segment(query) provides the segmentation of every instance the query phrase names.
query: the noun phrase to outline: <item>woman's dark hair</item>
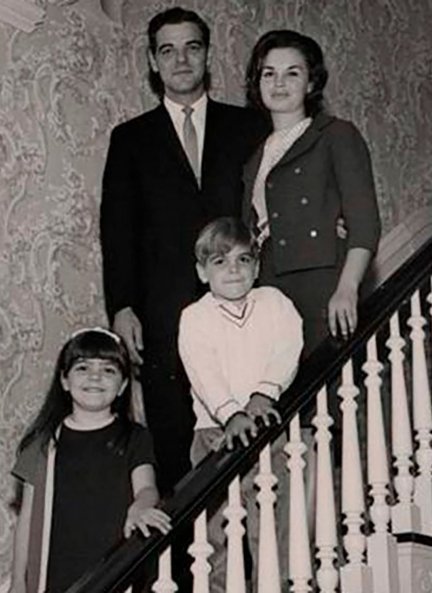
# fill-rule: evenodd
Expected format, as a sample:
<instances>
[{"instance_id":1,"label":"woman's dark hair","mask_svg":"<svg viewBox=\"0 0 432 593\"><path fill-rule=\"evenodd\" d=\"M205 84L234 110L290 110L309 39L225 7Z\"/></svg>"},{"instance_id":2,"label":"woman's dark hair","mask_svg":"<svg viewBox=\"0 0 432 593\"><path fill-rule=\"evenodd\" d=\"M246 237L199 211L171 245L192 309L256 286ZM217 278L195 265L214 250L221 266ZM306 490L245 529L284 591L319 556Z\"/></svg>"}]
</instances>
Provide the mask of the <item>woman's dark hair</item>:
<instances>
[{"instance_id":1,"label":"woman's dark hair","mask_svg":"<svg viewBox=\"0 0 432 593\"><path fill-rule=\"evenodd\" d=\"M311 38L295 31L282 29L284 30L273 30L263 35L254 46L250 60L247 67L246 78L247 98L249 105L269 113L262 101L260 89L260 80L265 58L272 49L279 48L294 48L302 54L306 62L308 68L309 80L312 84L312 90L305 96L305 111L307 116L313 117L323 109L323 91L328 78L328 72L325 66L323 54L319 44Z\"/></svg>"},{"instance_id":2,"label":"woman's dark hair","mask_svg":"<svg viewBox=\"0 0 432 593\"><path fill-rule=\"evenodd\" d=\"M121 338L115 334L102 328L93 328L77 331L64 345L57 359L54 374L43 405L39 413L25 434L18 446L19 453L39 436L41 440L42 449L46 450L50 439L56 440L56 431L62 422L72 411L72 399L70 393L63 388L61 381L62 376L66 377L71 369L78 360L94 358L108 360L118 366L123 378L129 380L121 396L117 397L111 407L113 413L117 415L125 429L129 427L130 415L131 391L130 387L131 365L127 349Z\"/></svg>"},{"instance_id":3,"label":"woman's dark hair","mask_svg":"<svg viewBox=\"0 0 432 593\"><path fill-rule=\"evenodd\" d=\"M156 14L150 21L147 29L149 50L155 57L157 48L157 42L156 37L158 32L163 26L168 25L179 24L187 22L197 25L201 33L203 44L208 52L210 41L210 29L203 19L196 12L180 7L175 7ZM148 77L151 88L155 94L162 98L164 94L164 84L158 72L154 72L149 65L149 72ZM208 71L206 70L204 78L204 87L207 91L210 85L210 76Z\"/></svg>"}]
</instances>

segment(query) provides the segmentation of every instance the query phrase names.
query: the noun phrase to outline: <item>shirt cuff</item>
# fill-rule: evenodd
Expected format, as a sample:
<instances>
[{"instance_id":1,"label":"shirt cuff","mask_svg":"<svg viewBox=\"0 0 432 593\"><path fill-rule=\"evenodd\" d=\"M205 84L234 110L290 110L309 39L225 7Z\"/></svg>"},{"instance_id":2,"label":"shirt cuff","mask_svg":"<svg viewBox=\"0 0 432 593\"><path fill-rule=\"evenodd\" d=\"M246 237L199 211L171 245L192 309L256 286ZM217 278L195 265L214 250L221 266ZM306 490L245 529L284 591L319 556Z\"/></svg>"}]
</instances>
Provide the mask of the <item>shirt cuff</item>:
<instances>
[{"instance_id":1,"label":"shirt cuff","mask_svg":"<svg viewBox=\"0 0 432 593\"><path fill-rule=\"evenodd\" d=\"M215 414L216 417L224 426L230 417L239 412L244 412L244 407L239 404L235 399L232 399L227 401L216 409Z\"/></svg>"},{"instance_id":2,"label":"shirt cuff","mask_svg":"<svg viewBox=\"0 0 432 593\"><path fill-rule=\"evenodd\" d=\"M274 400L278 400L281 393L281 387L279 384L268 381L262 381L258 383L257 387L254 391L262 394Z\"/></svg>"}]
</instances>

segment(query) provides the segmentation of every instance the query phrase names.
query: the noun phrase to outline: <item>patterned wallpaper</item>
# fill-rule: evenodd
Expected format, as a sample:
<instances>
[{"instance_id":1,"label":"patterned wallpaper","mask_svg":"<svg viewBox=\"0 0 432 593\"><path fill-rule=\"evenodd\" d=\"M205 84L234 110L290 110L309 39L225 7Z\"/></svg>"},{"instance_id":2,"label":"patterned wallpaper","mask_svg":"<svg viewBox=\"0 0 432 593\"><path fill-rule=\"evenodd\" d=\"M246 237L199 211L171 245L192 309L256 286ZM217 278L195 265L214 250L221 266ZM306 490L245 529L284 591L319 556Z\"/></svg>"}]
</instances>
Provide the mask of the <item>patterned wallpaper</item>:
<instances>
[{"instance_id":1,"label":"patterned wallpaper","mask_svg":"<svg viewBox=\"0 0 432 593\"><path fill-rule=\"evenodd\" d=\"M102 169L112 126L156 104L146 81L146 25L152 14L175 3L161 0L41 0L35 3L47 10L44 23L31 33L23 33L7 25L0 25L0 470L0 585L6 581L10 563L14 515L10 508L14 485L9 475L17 440L41 402L58 349L73 328L105 321L101 285L101 263L98 239L98 212ZM239 104L243 102L243 74L249 51L259 35L271 28L292 27L315 37L324 47L331 76L327 94L330 111L355 121L369 141L373 157L384 229L387 234L411 213L431 204L432 171L430 166L431 144L432 51L428 26L432 17L430 0L351 0L347 2L329 2L325 0L183 0L182 5L199 11L211 26L213 34L212 96Z\"/></svg>"}]
</instances>

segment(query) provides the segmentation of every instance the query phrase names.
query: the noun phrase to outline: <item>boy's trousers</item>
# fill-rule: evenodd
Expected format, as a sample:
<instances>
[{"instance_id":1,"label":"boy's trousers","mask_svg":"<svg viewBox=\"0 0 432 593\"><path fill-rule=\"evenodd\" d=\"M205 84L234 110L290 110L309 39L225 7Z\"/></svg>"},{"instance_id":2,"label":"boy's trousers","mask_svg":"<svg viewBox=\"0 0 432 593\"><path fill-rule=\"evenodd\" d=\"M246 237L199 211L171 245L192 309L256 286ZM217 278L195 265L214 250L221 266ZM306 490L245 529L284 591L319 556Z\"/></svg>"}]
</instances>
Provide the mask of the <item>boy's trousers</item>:
<instances>
[{"instance_id":1,"label":"boy's trousers","mask_svg":"<svg viewBox=\"0 0 432 593\"><path fill-rule=\"evenodd\" d=\"M282 433L271 446L272 473L277 477L275 512L281 579L284 583L288 578L288 528L289 506L289 474L287 466L287 456L283 449L287 441L286 434ZM227 491L223 497L212 509L208 510L208 539L214 550L209 559L212 569L210 575L210 592L215 593L225 593L227 550L226 534L224 528L227 522L223 512L227 506ZM259 471L259 461L257 461L248 473L242 478L241 483L242 504L247 512L246 525L247 536L253 561L252 581L254 592L257 589L258 550L259 536L259 505L256 497L259 490L253 482ZM221 428L207 428L195 430L191 452L191 459L194 467L211 452L217 450L222 446L224 433Z\"/></svg>"}]
</instances>

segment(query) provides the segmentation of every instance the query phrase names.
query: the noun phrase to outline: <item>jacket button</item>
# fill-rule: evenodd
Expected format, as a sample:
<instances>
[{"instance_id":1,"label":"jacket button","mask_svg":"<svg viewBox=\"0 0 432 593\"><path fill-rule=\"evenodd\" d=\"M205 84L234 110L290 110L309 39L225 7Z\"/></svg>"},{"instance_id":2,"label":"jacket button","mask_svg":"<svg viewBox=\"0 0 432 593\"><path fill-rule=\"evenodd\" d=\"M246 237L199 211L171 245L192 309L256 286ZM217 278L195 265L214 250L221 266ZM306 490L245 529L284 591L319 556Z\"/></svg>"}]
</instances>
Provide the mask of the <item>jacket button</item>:
<instances>
[{"instance_id":1,"label":"jacket button","mask_svg":"<svg viewBox=\"0 0 432 593\"><path fill-rule=\"evenodd\" d=\"M266 186L268 189L272 189L274 187L274 183L270 181L267 181Z\"/></svg>"},{"instance_id":2,"label":"jacket button","mask_svg":"<svg viewBox=\"0 0 432 593\"><path fill-rule=\"evenodd\" d=\"M279 245L283 247L286 246L286 240L282 238L282 240L281 238L278 242Z\"/></svg>"},{"instance_id":3,"label":"jacket button","mask_svg":"<svg viewBox=\"0 0 432 593\"><path fill-rule=\"evenodd\" d=\"M309 202L308 198L304 196L303 196L300 201L301 204L303 205L307 205Z\"/></svg>"},{"instance_id":4,"label":"jacket button","mask_svg":"<svg viewBox=\"0 0 432 593\"><path fill-rule=\"evenodd\" d=\"M294 169L294 173L298 175L299 174L301 173L301 167L297 167Z\"/></svg>"},{"instance_id":5,"label":"jacket button","mask_svg":"<svg viewBox=\"0 0 432 593\"><path fill-rule=\"evenodd\" d=\"M279 213L277 212L272 212L271 214L271 218L276 219L279 217Z\"/></svg>"},{"instance_id":6,"label":"jacket button","mask_svg":"<svg viewBox=\"0 0 432 593\"><path fill-rule=\"evenodd\" d=\"M310 232L310 237L312 238L316 238L318 235L318 231L316 229L312 229Z\"/></svg>"}]
</instances>

